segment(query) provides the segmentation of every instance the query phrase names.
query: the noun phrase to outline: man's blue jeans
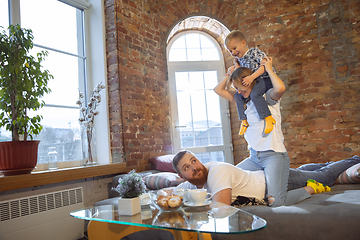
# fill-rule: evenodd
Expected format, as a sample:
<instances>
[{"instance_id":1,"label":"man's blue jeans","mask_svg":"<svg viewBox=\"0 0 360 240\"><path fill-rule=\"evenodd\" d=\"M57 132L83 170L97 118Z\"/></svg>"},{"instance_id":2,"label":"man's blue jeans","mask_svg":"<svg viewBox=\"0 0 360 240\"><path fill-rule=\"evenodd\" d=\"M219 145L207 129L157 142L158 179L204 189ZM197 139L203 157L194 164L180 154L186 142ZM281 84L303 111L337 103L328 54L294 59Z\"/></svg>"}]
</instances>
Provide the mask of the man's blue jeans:
<instances>
[{"instance_id":1,"label":"man's blue jeans","mask_svg":"<svg viewBox=\"0 0 360 240\"><path fill-rule=\"evenodd\" d=\"M305 187L308 179L312 179L329 186L334 185L337 178L343 171L356 164L360 163L360 157L356 156L336 162L331 162L320 164L306 164L295 169L289 168L290 161L287 153L282 153L271 151L256 151L250 148L250 156L236 166L242 169L251 171L262 170L264 171L267 186L267 191L266 196L268 197L272 196L276 200L269 206L293 205L312 196L302 187Z\"/></svg>"},{"instance_id":2,"label":"man's blue jeans","mask_svg":"<svg viewBox=\"0 0 360 240\"><path fill-rule=\"evenodd\" d=\"M356 164L360 163L360 156L353 156L353 157L338 161L334 162L330 162L321 164L315 164L317 163L303 165L298 168L294 169L290 169L289 175L288 186L288 190L299 188L306 186L306 181L309 179L313 179L323 184L330 186L334 185L336 180L341 173L350 167Z\"/></svg>"}]
</instances>

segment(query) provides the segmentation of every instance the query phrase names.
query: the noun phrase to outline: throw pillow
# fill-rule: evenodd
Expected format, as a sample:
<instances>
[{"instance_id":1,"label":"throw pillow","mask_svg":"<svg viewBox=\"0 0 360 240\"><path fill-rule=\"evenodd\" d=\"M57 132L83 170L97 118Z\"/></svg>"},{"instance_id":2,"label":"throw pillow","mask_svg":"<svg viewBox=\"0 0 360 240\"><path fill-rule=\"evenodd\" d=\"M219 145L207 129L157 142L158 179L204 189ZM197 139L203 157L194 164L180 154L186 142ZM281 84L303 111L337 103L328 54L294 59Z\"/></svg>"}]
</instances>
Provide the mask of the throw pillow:
<instances>
[{"instance_id":1,"label":"throw pillow","mask_svg":"<svg viewBox=\"0 0 360 240\"><path fill-rule=\"evenodd\" d=\"M180 178L178 174L168 172L164 173L166 172L162 173L159 173L150 175L143 178L148 189L152 190L156 190L169 187L174 187L185 181L181 178Z\"/></svg>"},{"instance_id":2,"label":"throw pillow","mask_svg":"<svg viewBox=\"0 0 360 240\"><path fill-rule=\"evenodd\" d=\"M360 183L360 163L355 165L354 165L346 170L342 173L339 176L337 180L339 183L343 184L356 183Z\"/></svg>"},{"instance_id":3,"label":"throw pillow","mask_svg":"<svg viewBox=\"0 0 360 240\"><path fill-rule=\"evenodd\" d=\"M162 156L156 156L149 159L149 162L154 166L156 170L167 172L171 172L175 173L177 172L173 169L172 162L175 155L164 155Z\"/></svg>"}]
</instances>

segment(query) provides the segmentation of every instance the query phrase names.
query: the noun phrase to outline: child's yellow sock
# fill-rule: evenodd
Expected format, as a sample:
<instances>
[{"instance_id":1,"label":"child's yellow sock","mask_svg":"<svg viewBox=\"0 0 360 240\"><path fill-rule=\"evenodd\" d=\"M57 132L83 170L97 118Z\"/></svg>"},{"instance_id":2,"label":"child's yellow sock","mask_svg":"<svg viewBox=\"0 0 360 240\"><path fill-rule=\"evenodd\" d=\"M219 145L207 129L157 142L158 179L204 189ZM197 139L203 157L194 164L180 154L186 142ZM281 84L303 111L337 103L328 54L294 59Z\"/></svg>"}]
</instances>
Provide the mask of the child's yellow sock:
<instances>
[{"instance_id":1,"label":"child's yellow sock","mask_svg":"<svg viewBox=\"0 0 360 240\"><path fill-rule=\"evenodd\" d=\"M249 125L246 119L245 119L243 120L242 121L239 133L239 135L243 135L247 129Z\"/></svg>"},{"instance_id":2,"label":"child's yellow sock","mask_svg":"<svg viewBox=\"0 0 360 240\"><path fill-rule=\"evenodd\" d=\"M312 187L315 192L315 194L318 193L327 192L332 191L332 189L326 185L323 185L323 184L316 181L312 179L308 179L310 180L307 180L307 186L308 186Z\"/></svg>"},{"instance_id":3,"label":"child's yellow sock","mask_svg":"<svg viewBox=\"0 0 360 240\"><path fill-rule=\"evenodd\" d=\"M265 127L264 132L265 134L269 134L273 129L274 126L276 122L276 121L271 115L265 118Z\"/></svg>"}]
</instances>

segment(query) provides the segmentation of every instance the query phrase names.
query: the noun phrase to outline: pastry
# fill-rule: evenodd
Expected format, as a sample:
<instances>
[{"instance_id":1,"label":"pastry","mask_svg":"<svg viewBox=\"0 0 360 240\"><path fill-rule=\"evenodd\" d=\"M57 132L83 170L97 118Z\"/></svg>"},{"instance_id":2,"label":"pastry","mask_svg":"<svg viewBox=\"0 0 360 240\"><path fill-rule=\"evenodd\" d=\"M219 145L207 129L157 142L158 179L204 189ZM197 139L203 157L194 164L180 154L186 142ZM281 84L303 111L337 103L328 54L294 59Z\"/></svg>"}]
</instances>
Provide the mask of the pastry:
<instances>
[{"instance_id":1,"label":"pastry","mask_svg":"<svg viewBox=\"0 0 360 240\"><path fill-rule=\"evenodd\" d=\"M182 203L182 196L174 195L169 195L165 196L163 195L159 195L157 199L157 202L158 206L165 210L174 209L180 207Z\"/></svg>"},{"instance_id":2,"label":"pastry","mask_svg":"<svg viewBox=\"0 0 360 240\"><path fill-rule=\"evenodd\" d=\"M169 207L174 208L176 208L180 206L182 202L181 198L180 197L175 195L175 196L170 198L168 201L168 203Z\"/></svg>"}]
</instances>

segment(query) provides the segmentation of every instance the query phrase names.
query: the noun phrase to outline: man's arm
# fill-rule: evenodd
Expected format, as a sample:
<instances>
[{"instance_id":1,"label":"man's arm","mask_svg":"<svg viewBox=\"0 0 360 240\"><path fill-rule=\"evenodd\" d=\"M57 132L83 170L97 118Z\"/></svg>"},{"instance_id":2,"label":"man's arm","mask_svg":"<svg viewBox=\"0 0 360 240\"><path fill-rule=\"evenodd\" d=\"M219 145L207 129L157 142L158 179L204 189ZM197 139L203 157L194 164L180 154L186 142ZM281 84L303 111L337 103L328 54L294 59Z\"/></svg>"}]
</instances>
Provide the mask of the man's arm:
<instances>
[{"instance_id":1,"label":"man's arm","mask_svg":"<svg viewBox=\"0 0 360 240\"><path fill-rule=\"evenodd\" d=\"M231 205L232 196L232 192L230 188L226 188L228 189L224 189L218 192L214 195L212 197L213 200L224 203L230 205Z\"/></svg>"},{"instance_id":2,"label":"man's arm","mask_svg":"<svg viewBox=\"0 0 360 240\"><path fill-rule=\"evenodd\" d=\"M272 65L272 61L273 61L271 57L267 57L262 61L261 65L263 65L268 73L272 83L273 87L269 94L272 100L278 101L281 98L284 93L286 89L284 82L281 80L273 70Z\"/></svg>"}]
</instances>

